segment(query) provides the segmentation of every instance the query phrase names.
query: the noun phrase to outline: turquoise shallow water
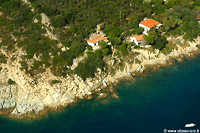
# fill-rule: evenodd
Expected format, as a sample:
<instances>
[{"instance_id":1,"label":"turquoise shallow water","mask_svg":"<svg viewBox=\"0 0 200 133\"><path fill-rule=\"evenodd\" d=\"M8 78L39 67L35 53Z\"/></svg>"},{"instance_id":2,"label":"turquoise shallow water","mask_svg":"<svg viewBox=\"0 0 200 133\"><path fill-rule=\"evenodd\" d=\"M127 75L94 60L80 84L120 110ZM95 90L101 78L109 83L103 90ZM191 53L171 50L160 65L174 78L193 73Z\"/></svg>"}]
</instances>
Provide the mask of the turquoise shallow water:
<instances>
[{"instance_id":1,"label":"turquoise shallow water","mask_svg":"<svg viewBox=\"0 0 200 133\"><path fill-rule=\"evenodd\" d=\"M198 125L192 129L200 129L200 77L200 56L192 59L185 59L185 61L181 63L175 63L172 66L166 67L145 76L138 76L137 80L134 84L130 82L122 82L114 88L119 96L119 99L114 99L109 96L105 99L81 100L77 103L65 109L61 112L53 112L39 120L31 122L25 122L7 119L2 117L0 119L0 133L11 133L15 132L26 133L32 132L47 133L63 132L68 133L109 133L113 132L118 133L163 133L163 129L184 129L184 125L188 123L195 123Z\"/></svg>"}]
</instances>

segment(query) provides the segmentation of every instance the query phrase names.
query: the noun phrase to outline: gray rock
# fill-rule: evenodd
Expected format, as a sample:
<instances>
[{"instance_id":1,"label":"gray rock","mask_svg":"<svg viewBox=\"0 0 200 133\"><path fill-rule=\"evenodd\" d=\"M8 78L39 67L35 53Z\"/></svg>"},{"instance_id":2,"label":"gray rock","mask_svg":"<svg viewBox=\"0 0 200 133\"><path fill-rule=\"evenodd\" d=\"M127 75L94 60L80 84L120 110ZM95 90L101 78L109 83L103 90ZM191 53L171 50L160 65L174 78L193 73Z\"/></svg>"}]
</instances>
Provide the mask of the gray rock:
<instances>
[{"instance_id":1,"label":"gray rock","mask_svg":"<svg viewBox=\"0 0 200 133\"><path fill-rule=\"evenodd\" d=\"M4 105L3 103L3 108L6 109L11 108L11 104L10 101L5 101Z\"/></svg>"},{"instance_id":2,"label":"gray rock","mask_svg":"<svg viewBox=\"0 0 200 133\"><path fill-rule=\"evenodd\" d=\"M0 105L0 109L3 109L3 105L1 101Z\"/></svg>"}]
</instances>

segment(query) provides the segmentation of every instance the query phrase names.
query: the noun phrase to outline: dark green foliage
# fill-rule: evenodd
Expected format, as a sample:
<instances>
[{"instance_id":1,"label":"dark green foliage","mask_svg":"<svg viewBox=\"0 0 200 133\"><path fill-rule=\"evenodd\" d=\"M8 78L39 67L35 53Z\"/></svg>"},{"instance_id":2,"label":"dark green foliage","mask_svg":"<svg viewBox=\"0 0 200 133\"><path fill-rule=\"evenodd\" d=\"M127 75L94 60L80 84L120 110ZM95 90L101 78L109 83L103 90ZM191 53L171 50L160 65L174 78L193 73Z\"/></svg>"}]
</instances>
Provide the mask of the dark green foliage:
<instances>
[{"instance_id":1,"label":"dark green foliage","mask_svg":"<svg viewBox=\"0 0 200 133\"><path fill-rule=\"evenodd\" d=\"M34 60L33 64L32 69L35 70L39 69L40 66L40 62L36 60Z\"/></svg>"},{"instance_id":2,"label":"dark green foliage","mask_svg":"<svg viewBox=\"0 0 200 133\"><path fill-rule=\"evenodd\" d=\"M108 38L109 42L111 42L112 45L120 45L121 44L121 40L119 38L115 37L110 37Z\"/></svg>"},{"instance_id":3,"label":"dark green foliage","mask_svg":"<svg viewBox=\"0 0 200 133\"><path fill-rule=\"evenodd\" d=\"M107 47L107 43L103 41L101 42L99 42L98 46L99 45L101 49L105 49Z\"/></svg>"},{"instance_id":4,"label":"dark green foliage","mask_svg":"<svg viewBox=\"0 0 200 133\"><path fill-rule=\"evenodd\" d=\"M65 25L67 23L65 21L64 16L59 15L52 18L52 26L57 27L61 27Z\"/></svg>"},{"instance_id":5,"label":"dark green foliage","mask_svg":"<svg viewBox=\"0 0 200 133\"><path fill-rule=\"evenodd\" d=\"M153 44L154 42L154 40L152 36L150 36L144 35L144 40L149 44Z\"/></svg>"},{"instance_id":6,"label":"dark green foliage","mask_svg":"<svg viewBox=\"0 0 200 133\"><path fill-rule=\"evenodd\" d=\"M88 58L86 58L83 62L79 63L78 67L75 68L75 73L79 76L84 80L86 80L86 78L90 77L94 77L94 74L97 70L97 68L101 68L99 69L103 70L105 63L104 65L103 57L101 51L97 50L97 51L93 53L93 52L88 53Z\"/></svg>"},{"instance_id":7,"label":"dark green foliage","mask_svg":"<svg viewBox=\"0 0 200 133\"><path fill-rule=\"evenodd\" d=\"M155 6L153 6L155 14L158 14L156 15L163 13L165 11L166 7L165 2L162 0L152 0L151 3Z\"/></svg>"},{"instance_id":8,"label":"dark green foliage","mask_svg":"<svg viewBox=\"0 0 200 133\"><path fill-rule=\"evenodd\" d=\"M141 47L137 45L133 47L135 48L133 49L141 49Z\"/></svg>"},{"instance_id":9,"label":"dark green foliage","mask_svg":"<svg viewBox=\"0 0 200 133\"><path fill-rule=\"evenodd\" d=\"M105 56L109 55L110 49L108 48L104 48L106 49L102 49L102 53L104 57Z\"/></svg>"},{"instance_id":10,"label":"dark green foliage","mask_svg":"<svg viewBox=\"0 0 200 133\"><path fill-rule=\"evenodd\" d=\"M197 37L200 33L199 31L200 25L196 20L196 16L199 15L200 11L199 9L199 12L197 8L199 1L197 0L192 0L188 1L184 0L170 0L166 5L165 3L166 8L172 7L171 8L173 9L169 10L165 10L165 13L164 13L157 15L161 18L161 22L162 20L165 27L165 31L166 31L174 36L177 35L181 35L185 34L183 39L192 40Z\"/></svg>"},{"instance_id":11,"label":"dark green foliage","mask_svg":"<svg viewBox=\"0 0 200 133\"><path fill-rule=\"evenodd\" d=\"M56 83L61 83L61 81L57 80L52 80L51 83L51 85L58 84Z\"/></svg>"},{"instance_id":12,"label":"dark green foliage","mask_svg":"<svg viewBox=\"0 0 200 133\"><path fill-rule=\"evenodd\" d=\"M107 36L114 37L119 37L121 34L121 30L117 27L116 27L113 25L106 25L105 29L103 31Z\"/></svg>"},{"instance_id":13,"label":"dark green foliage","mask_svg":"<svg viewBox=\"0 0 200 133\"><path fill-rule=\"evenodd\" d=\"M103 56L107 56L112 53L111 46L106 43L106 42L103 41L98 44L100 46Z\"/></svg>"},{"instance_id":14,"label":"dark green foliage","mask_svg":"<svg viewBox=\"0 0 200 133\"><path fill-rule=\"evenodd\" d=\"M164 46L168 43L166 38L165 36L161 36L161 34L159 30L158 31L155 27L148 32L148 37L146 34L144 37L145 41L149 44L152 45L154 49L158 49L160 50L166 47Z\"/></svg>"},{"instance_id":15,"label":"dark green foliage","mask_svg":"<svg viewBox=\"0 0 200 133\"><path fill-rule=\"evenodd\" d=\"M80 56L80 54L84 52L86 48L86 43L83 43L78 41L74 41L73 43L72 41L72 46L70 47L71 53L71 55L72 53L74 57Z\"/></svg>"},{"instance_id":16,"label":"dark green foliage","mask_svg":"<svg viewBox=\"0 0 200 133\"><path fill-rule=\"evenodd\" d=\"M138 35L143 33L144 29L140 27L137 28L133 30L133 34L137 34Z\"/></svg>"},{"instance_id":17,"label":"dark green foliage","mask_svg":"<svg viewBox=\"0 0 200 133\"><path fill-rule=\"evenodd\" d=\"M7 57L4 55L0 53L0 63L7 63Z\"/></svg>"},{"instance_id":18,"label":"dark green foliage","mask_svg":"<svg viewBox=\"0 0 200 133\"><path fill-rule=\"evenodd\" d=\"M29 74L34 75L43 71L49 67L56 76L64 76L73 72L68 68L73 64L73 60L78 57L83 55L86 47L92 52L92 48L86 44L85 38L88 38L90 33L94 33L95 31L96 25L103 22L105 24L101 28L109 38L109 40L114 47L118 49L119 53L124 56L128 55L127 48L127 44L123 44L124 36L143 33L143 29L138 27L139 22L144 18L152 18L164 24L164 26L161 30L165 32L165 35L184 35L184 39L192 40L197 37L200 33L199 23L197 22L195 17L200 14L200 4L199 0L170 0L167 4L162 1L164 0L154 0L150 3L146 2L144 4L143 0L94 0L46 0L30 0L30 1L35 9L35 13L31 12L30 8L20 0L0 0L0 4L1 10L4 14L4 16L0 18L0 38L2 39L2 43L0 43L0 47L4 47L10 52L15 51L17 47L22 48L26 53L21 64L21 69L25 69ZM88 77L93 77L97 68L103 69L104 64L103 57L108 55L112 52L110 46L106 46L103 42L99 44L101 48L100 51L96 51L95 53L89 53L88 58L79 64L75 71L78 75L84 79ZM68 47L67 51L62 51L58 46L58 42L43 35L47 32L42 28L42 24L32 22L35 18L41 21L41 16L39 15L42 11L49 16L51 20L51 24L55 27L54 33L56 33L60 42L62 42L63 46ZM149 36L144 37L147 42L155 48L162 49L164 48L167 42L165 36L161 36L160 32L154 28L153 30L149 32ZM28 68L26 61L33 58L35 55L38 59L33 61ZM0 60L1 63L6 63L6 57L1 55ZM11 36L12 34L16 40Z\"/></svg>"},{"instance_id":19,"label":"dark green foliage","mask_svg":"<svg viewBox=\"0 0 200 133\"><path fill-rule=\"evenodd\" d=\"M21 66L21 70L26 69L24 70L28 70L28 64L24 61L22 61L20 62Z\"/></svg>"},{"instance_id":20,"label":"dark green foliage","mask_svg":"<svg viewBox=\"0 0 200 133\"><path fill-rule=\"evenodd\" d=\"M56 0L41 1L35 0L31 0L34 6L38 12L43 12L47 14L51 18L53 27L56 27L56 33L58 33L61 41L65 46L70 47L73 40L80 40L82 43L85 42L84 38L88 38L89 34L95 31L96 25L103 22L105 25L101 27L107 36L117 37L121 36L121 33L126 30L134 27L133 20L138 28L138 22L142 19L151 15L152 11L150 4L143 3L141 0L137 0L109 1L95 0L97 1L89 0L84 1L70 0L68 1L64 0L54 1ZM127 19L130 15L135 17L128 22ZM63 26L71 27L63 30ZM134 18L137 18L136 22Z\"/></svg>"},{"instance_id":21,"label":"dark green foliage","mask_svg":"<svg viewBox=\"0 0 200 133\"><path fill-rule=\"evenodd\" d=\"M138 35L143 33L144 29L140 27L136 27L138 28L135 28L131 30L126 31L124 34L125 36ZM138 24L137 23L137 25L138 25Z\"/></svg>"},{"instance_id":22,"label":"dark green foliage","mask_svg":"<svg viewBox=\"0 0 200 133\"><path fill-rule=\"evenodd\" d=\"M123 56L127 56L128 54L127 48L127 44L125 43L123 43L120 47L119 45L119 49L122 55Z\"/></svg>"},{"instance_id":23,"label":"dark green foliage","mask_svg":"<svg viewBox=\"0 0 200 133\"><path fill-rule=\"evenodd\" d=\"M8 82L9 85L13 85L17 83L11 79L9 79Z\"/></svg>"}]
</instances>

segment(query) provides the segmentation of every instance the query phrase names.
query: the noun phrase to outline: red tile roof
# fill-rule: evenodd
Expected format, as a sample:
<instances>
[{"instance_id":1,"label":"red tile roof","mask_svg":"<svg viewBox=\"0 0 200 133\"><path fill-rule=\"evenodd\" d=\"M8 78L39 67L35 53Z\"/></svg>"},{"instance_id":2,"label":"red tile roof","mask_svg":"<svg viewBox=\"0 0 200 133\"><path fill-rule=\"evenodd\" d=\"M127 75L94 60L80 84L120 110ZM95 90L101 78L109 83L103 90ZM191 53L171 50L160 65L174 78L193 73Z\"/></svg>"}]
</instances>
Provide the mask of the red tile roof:
<instances>
[{"instance_id":1,"label":"red tile roof","mask_svg":"<svg viewBox=\"0 0 200 133\"><path fill-rule=\"evenodd\" d=\"M160 23L152 19L146 19L142 21L139 23L149 28L151 28L159 24Z\"/></svg>"},{"instance_id":2,"label":"red tile roof","mask_svg":"<svg viewBox=\"0 0 200 133\"><path fill-rule=\"evenodd\" d=\"M102 41L107 39L107 37L100 37L95 39L89 40L87 40L87 42L92 43L96 43L100 41Z\"/></svg>"},{"instance_id":3,"label":"red tile roof","mask_svg":"<svg viewBox=\"0 0 200 133\"><path fill-rule=\"evenodd\" d=\"M138 41L140 41L144 40L143 36L144 38L144 34L140 34L142 35L134 35L130 37L136 37L134 38Z\"/></svg>"}]
</instances>

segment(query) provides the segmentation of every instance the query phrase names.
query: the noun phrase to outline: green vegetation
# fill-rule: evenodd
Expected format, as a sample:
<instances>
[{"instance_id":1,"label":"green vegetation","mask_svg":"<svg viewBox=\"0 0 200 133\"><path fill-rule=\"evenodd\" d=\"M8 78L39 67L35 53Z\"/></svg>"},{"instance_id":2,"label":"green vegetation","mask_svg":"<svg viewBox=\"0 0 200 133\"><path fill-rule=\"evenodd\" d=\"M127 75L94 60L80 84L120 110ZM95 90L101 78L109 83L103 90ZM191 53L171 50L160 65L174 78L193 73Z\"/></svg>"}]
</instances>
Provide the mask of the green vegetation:
<instances>
[{"instance_id":1,"label":"green vegetation","mask_svg":"<svg viewBox=\"0 0 200 133\"><path fill-rule=\"evenodd\" d=\"M166 43L167 45L167 41L166 37L161 35L160 31L155 28L157 27L152 28L148 33L148 37L146 34L144 37L145 40L148 44L153 45L151 46L155 49L163 50L161 49L165 48Z\"/></svg>"},{"instance_id":2,"label":"green vegetation","mask_svg":"<svg viewBox=\"0 0 200 133\"><path fill-rule=\"evenodd\" d=\"M111 37L107 40L109 40L113 46L116 45L120 45L121 43L121 39L120 39L116 37Z\"/></svg>"},{"instance_id":3,"label":"green vegetation","mask_svg":"<svg viewBox=\"0 0 200 133\"><path fill-rule=\"evenodd\" d=\"M160 51L165 54L167 54L171 53L173 49L177 49L177 46L174 44L170 42L167 44L166 44L165 48L164 48Z\"/></svg>"},{"instance_id":4,"label":"green vegetation","mask_svg":"<svg viewBox=\"0 0 200 133\"><path fill-rule=\"evenodd\" d=\"M17 83L11 79L9 79L8 82L9 85L13 85Z\"/></svg>"},{"instance_id":5,"label":"green vegetation","mask_svg":"<svg viewBox=\"0 0 200 133\"><path fill-rule=\"evenodd\" d=\"M58 84L56 83L61 83L61 81L57 80L52 80L51 83L51 85Z\"/></svg>"},{"instance_id":6,"label":"green vegetation","mask_svg":"<svg viewBox=\"0 0 200 133\"><path fill-rule=\"evenodd\" d=\"M127 44L125 43L123 43L123 44L119 46L119 50L122 56L127 56L128 54L127 48Z\"/></svg>"},{"instance_id":7,"label":"green vegetation","mask_svg":"<svg viewBox=\"0 0 200 133\"><path fill-rule=\"evenodd\" d=\"M112 53L111 47L105 42L103 41L98 44L100 46L103 56L107 56Z\"/></svg>"},{"instance_id":8,"label":"green vegetation","mask_svg":"<svg viewBox=\"0 0 200 133\"><path fill-rule=\"evenodd\" d=\"M0 63L7 63L7 57L3 54L0 53Z\"/></svg>"},{"instance_id":9,"label":"green vegetation","mask_svg":"<svg viewBox=\"0 0 200 133\"><path fill-rule=\"evenodd\" d=\"M20 48L25 51L25 55L22 58L21 65L21 69L32 76L36 75L43 72L48 68L50 68L54 75L64 77L68 74L75 73L85 80L87 77L93 77L99 67L102 71L105 65L104 61L104 57L111 56L113 52L118 57L127 56L131 45L133 44L124 43L125 37L135 34L141 34L144 30L138 26L139 22L145 18L152 18L164 24L163 27L159 29L154 28L149 31L149 36L144 36L144 38L148 44L152 45L153 49L158 49L165 53L169 53L174 48L173 44L168 44L166 37L171 36L178 36L183 35L184 39L188 40L192 40L200 34L200 26L195 17L200 14L200 0L171 0L167 3L164 3L163 0L153 0L150 2L143 2L143 0L94 0L96 1L90 0L42 0L29 0L35 9L33 13L29 7L20 0L0 0L0 9L3 14L0 18L0 36L1 40L0 47L11 53ZM88 46L85 40L90 34L95 32L96 25L100 23L104 23L101 29L106 35L109 41L114 49L111 49L111 46L105 44L105 42L99 42L100 49L94 52L90 46ZM40 15L43 11L51 19L51 26L55 27L55 29L51 31L56 34L59 40L65 48L67 47L66 51L62 51L58 44L58 41L50 39L43 35L47 32L41 23L41 17ZM87 58L82 61L74 71L69 68L73 64L73 60L81 56L83 56L86 49L89 50ZM6 63L6 56L0 53L0 63ZM35 18L40 21L37 23L33 23ZM12 57L12 61L16 60ZM136 46L133 48L140 48Z\"/></svg>"},{"instance_id":10,"label":"green vegetation","mask_svg":"<svg viewBox=\"0 0 200 133\"><path fill-rule=\"evenodd\" d=\"M79 64L77 68L76 66L75 73L78 74L83 80L87 80L85 79L89 77L94 77L94 74L97 70L97 68L101 68L99 69L103 70L105 64L103 60L102 52L99 50L95 51L97 52L89 52L88 54L88 58L87 58L80 63Z\"/></svg>"},{"instance_id":11,"label":"green vegetation","mask_svg":"<svg viewBox=\"0 0 200 133\"><path fill-rule=\"evenodd\" d=\"M197 37L200 33L199 23L196 20L196 15L197 17L200 13L200 10L196 7L200 6L200 1L198 0L171 0L166 4L163 5L161 1L161 0L157 1L155 0L152 2L156 2L155 6L153 7L157 7L155 10L157 13L156 17L160 19L160 21L164 24L164 28L163 30L167 33L165 34L170 34L174 36L177 35L184 35L184 39L191 40L192 40Z\"/></svg>"},{"instance_id":12,"label":"green vegetation","mask_svg":"<svg viewBox=\"0 0 200 133\"><path fill-rule=\"evenodd\" d=\"M136 46L135 44L134 49L141 49L141 47L137 45Z\"/></svg>"}]
</instances>

